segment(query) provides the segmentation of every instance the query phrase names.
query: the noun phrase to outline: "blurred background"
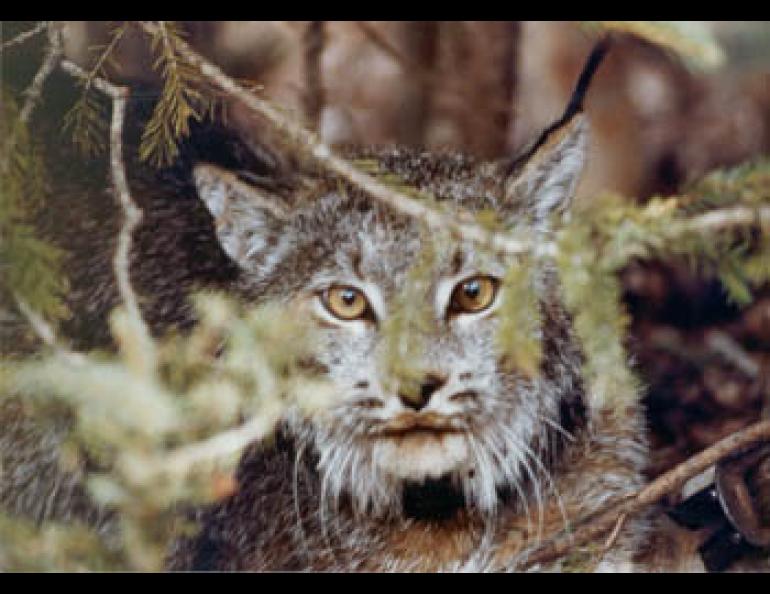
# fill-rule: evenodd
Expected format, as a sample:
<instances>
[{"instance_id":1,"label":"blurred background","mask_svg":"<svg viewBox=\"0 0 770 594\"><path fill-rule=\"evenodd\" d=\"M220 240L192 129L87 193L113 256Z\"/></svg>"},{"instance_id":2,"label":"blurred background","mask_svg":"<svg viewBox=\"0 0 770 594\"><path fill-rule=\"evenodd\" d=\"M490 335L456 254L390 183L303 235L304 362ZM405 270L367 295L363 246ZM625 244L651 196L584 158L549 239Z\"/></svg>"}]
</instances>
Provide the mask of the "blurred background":
<instances>
[{"instance_id":1,"label":"blurred background","mask_svg":"<svg viewBox=\"0 0 770 594\"><path fill-rule=\"evenodd\" d=\"M601 32L589 23L544 21L429 21L409 22L198 21L182 23L191 43L231 75L256 83L264 95L313 126L331 144L404 144L463 150L486 159L508 155L560 115L587 56ZM694 44L704 37L720 49L720 55L689 63L674 53L633 36L621 35L596 77L586 103L593 130L591 157L579 194L586 197L606 189L637 198L675 191L683 183L715 167L733 165L768 151L770 144L770 21L700 21L679 23ZM122 82L158 82L145 38L136 31L118 44L113 75ZM74 60L85 64L93 60L88 48L108 40L108 22L69 22L67 32L67 51ZM704 48L684 48L692 54L713 50L704 44Z\"/></svg>"},{"instance_id":2,"label":"blurred background","mask_svg":"<svg viewBox=\"0 0 770 594\"><path fill-rule=\"evenodd\" d=\"M197 21L180 23L193 47L315 130L331 145L404 144L463 151L487 160L511 155L562 113L585 59L603 31L596 22L348 21ZM676 23L676 43L652 43L642 35L618 34L612 50L600 68L585 102L593 130L587 169L579 189L579 201L610 191L640 202L657 195L675 195L712 169L733 166L766 156L770 151L770 21L748 22L694 21ZM655 475L734 430L770 414L770 290L758 288L750 305L740 308L728 300L718 281L696 275L682 264L638 261L623 271L624 299L633 321L627 347L647 389L646 400L655 455L649 474ZM151 88L161 83L145 36L131 31L119 42L107 72L117 82ZM93 62L93 47L109 42L112 23L70 21L65 28L66 55L85 66ZM260 136L261 127L234 104L228 114L230 124ZM29 28L29 23L5 23L3 38ZM4 76L15 76L13 63L4 59ZM620 29L643 29L641 22L626 22Z\"/></svg>"}]
</instances>

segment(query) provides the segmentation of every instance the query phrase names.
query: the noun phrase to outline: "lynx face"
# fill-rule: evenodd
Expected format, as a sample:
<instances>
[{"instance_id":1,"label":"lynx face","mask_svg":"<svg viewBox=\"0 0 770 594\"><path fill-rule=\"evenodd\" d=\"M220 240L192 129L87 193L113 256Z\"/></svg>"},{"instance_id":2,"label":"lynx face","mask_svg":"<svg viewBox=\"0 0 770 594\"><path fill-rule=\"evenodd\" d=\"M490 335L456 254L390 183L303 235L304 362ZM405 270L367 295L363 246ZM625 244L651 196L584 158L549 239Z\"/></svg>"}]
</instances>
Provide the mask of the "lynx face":
<instances>
[{"instance_id":1,"label":"lynx face","mask_svg":"<svg viewBox=\"0 0 770 594\"><path fill-rule=\"evenodd\" d=\"M533 493L539 499L547 483L547 451L560 427L563 401L576 382L571 343L557 344L550 371L530 379L501 364L496 345L502 279L507 268L515 263L479 250L472 243L446 240L433 244L436 253L418 287L410 273L431 241L418 222L363 196L331 190L305 204L289 208L283 200L243 183L234 175L209 165L198 165L194 173L198 191L213 216L222 248L241 267L241 287L258 299L292 303L319 331L314 360L336 387L335 401L329 408L308 418L296 411L289 415L288 423L305 450L315 451L324 497L333 503L346 496L357 513L377 516L402 514L405 487L439 481L449 484L461 495L466 508L493 515L504 493L523 500ZM456 209L495 208L510 225L533 225L545 232L549 215L571 199L582 162L586 124L577 117L552 145L541 150L515 179L504 179L467 164L442 171L432 180L417 183ZM410 351L408 378L391 368L389 350L418 339L420 348ZM392 326L399 307L423 308L425 324ZM411 158L416 177L429 164L412 156L391 154L408 172ZM549 319L546 323L563 324L564 320Z\"/></svg>"}]
</instances>

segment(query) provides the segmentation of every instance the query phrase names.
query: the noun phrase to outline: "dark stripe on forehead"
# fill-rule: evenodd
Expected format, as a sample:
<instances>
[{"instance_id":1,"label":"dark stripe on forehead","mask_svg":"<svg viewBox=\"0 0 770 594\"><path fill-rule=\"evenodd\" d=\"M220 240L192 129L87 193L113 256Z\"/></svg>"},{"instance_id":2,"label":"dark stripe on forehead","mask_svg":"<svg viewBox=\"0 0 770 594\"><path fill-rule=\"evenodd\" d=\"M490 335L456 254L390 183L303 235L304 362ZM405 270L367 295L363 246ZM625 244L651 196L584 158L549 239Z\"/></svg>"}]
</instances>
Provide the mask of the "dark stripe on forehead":
<instances>
[{"instance_id":1,"label":"dark stripe on forehead","mask_svg":"<svg viewBox=\"0 0 770 594\"><path fill-rule=\"evenodd\" d=\"M351 258L351 264L353 271L357 277L361 280L365 280L364 274L362 268L362 254L360 245L356 244L352 249Z\"/></svg>"},{"instance_id":2,"label":"dark stripe on forehead","mask_svg":"<svg viewBox=\"0 0 770 594\"><path fill-rule=\"evenodd\" d=\"M457 275L461 271L465 262L466 256L462 249L458 249L454 253L452 257L451 264L451 275Z\"/></svg>"}]
</instances>

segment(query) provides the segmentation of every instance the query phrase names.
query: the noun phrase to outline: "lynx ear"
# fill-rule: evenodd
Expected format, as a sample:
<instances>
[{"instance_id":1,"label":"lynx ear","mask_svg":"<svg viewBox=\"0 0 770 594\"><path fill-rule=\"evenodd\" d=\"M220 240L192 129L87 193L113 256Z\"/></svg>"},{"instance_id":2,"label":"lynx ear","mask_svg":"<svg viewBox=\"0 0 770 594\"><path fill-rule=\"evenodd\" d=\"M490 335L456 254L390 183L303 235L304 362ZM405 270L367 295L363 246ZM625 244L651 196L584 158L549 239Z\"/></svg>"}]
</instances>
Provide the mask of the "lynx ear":
<instances>
[{"instance_id":1,"label":"lynx ear","mask_svg":"<svg viewBox=\"0 0 770 594\"><path fill-rule=\"evenodd\" d=\"M246 267L277 241L287 217L287 213L280 203L278 197L240 180L235 174L210 164L198 164L193 171L194 180L199 195L214 218L216 231L220 244L227 255L241 267Z\"/></svg>"},{"instance_id":2,"label":"lynx ear","mask_svg":"<svg viewBox=\"0 0 770 594\"><path fill-rule=\"evenodd\" d=\"M549 132L546 138L542 138L520 161L513 165L505 186L505 198L502 209L505 217L523 216L529 217L536 228L546 230L552 213L563 215L568 212L578 184L585 160L588 132L588 126L585 116L578 113L560 127Z\"/></svg>"}]
</instances>

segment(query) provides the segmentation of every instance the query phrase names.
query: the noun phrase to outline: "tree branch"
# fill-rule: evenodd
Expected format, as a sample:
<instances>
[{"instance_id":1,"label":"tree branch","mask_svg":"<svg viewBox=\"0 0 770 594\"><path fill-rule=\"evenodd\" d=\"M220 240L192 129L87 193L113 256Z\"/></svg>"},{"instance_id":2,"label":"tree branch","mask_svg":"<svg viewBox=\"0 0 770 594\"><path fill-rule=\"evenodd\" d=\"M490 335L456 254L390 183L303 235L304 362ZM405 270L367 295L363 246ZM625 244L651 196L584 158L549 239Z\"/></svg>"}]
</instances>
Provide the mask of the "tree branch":
<instances>
[{"instance_id":1,"label":"tree branch","mask_svg":"<svg viewBox=\"0 0 770 594\"><path fill-rule=\"evenodd\" d=\"M44 83L59 63L63 54L63 48L60 25L54 22L46 23L48 30L49 43L42 63L29 86L24 92L26 99L20 111L17 121L6 142L2 165L3 171L8 171L11 161L11 154L15 148L18 138L19 128L27 126L34 110L40 100Z\"/></svg>"},{"instance_id":2,"label":"tree branch","mask_svg":"<svg viewBox=\"0 0 770 594\"><path fill-rule=\"evenodd\" d=\"M283 410L281 406L266 407L238 427L220 432L205 440L182 446L154 460L149 461L145 460L140 472L143 480L147 480L148 477L171 474L176 475L185 475L196 465L207 464L239 454L249 445L255 442L260 441L272 433Z\"/></svg>"},{"instance_id":3,"label":"tree branch","mask_svg":"<svg viewBox=\"0 0 770 594\"><path fill-rule=\"evenodd\" d=\"M112 101L112 112L110 130L110 163L111 179L124 214L124 220L118 236L118 243L113 262L119 293L131 319L137 324L143 334L143 339L149 344L150 334L143 320L136 295L130 282L130 254L132 235L142 220L142 212L132 199L128 185L123 156L123 124L125 117L125 107L130 92L127 88L115 85L100 77L86 71L69 60L62 60L61 67L71 75L82 79L110 97Z\"/></svg>"},{"instance_id":4,"label":"tree branch","mask_svg":"<svg viewBox=\"0 0 770 594\"><path fill-rule=\"evenodd\" d=\"M30 326L41 341L69 363L75 365L81 365L85 362L85 358L83 354L68 349L58 342L54 331L48 323L36 312L18 295L14 295L19 310L26 319Z\"/></svg>"},{"instance_id":5,"label":"tree branch","mask_svg":"<svg viewBox=\"0 0 770 594\"><path fill-rule=\"evenodd\" d=\"M697 216L684 222L683 226L685 230L702 232L707 231L715 231L731 227L746 225L759 224L763 226L770 226L770 206L764 206L755 208L742 206L720 209Z\"/></svg>"},{"instance_id":6,"label":"tree branch","mask_svg":"<svg viewBox=\"0 0 770 594\"><path fill-rule=\"evenodd\" d=\"M51 24L47 21L40 21L32 29L22 32L15 37L5 42L0 45L0 54L11 47L22 44L31 38L45 30Z\"/></svg>"},{"instance_id":7,"label":"tree branch","mask_svg":"<svg viewBox=\"0 0 770 594\"><path fill-rule=\"evenodd\" d=\"M620 522L637 515L647 507L661 500L666 494L680 490L689 479L699 474L727 456L748 446L765 441L770 441L770 421L761 421L745 429L734 433L690 458L659 477L632 495L612 501L600 511L576 522L576 529L568 533L563 531L526 555L521 570L561 557L574 548L596 540L617 526Z\"/></svg>"}]
</instances>

